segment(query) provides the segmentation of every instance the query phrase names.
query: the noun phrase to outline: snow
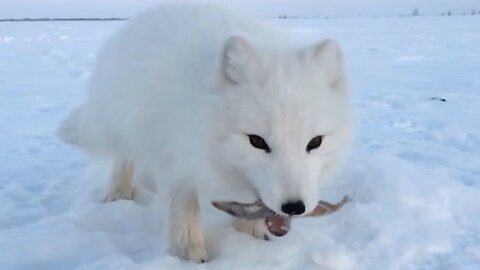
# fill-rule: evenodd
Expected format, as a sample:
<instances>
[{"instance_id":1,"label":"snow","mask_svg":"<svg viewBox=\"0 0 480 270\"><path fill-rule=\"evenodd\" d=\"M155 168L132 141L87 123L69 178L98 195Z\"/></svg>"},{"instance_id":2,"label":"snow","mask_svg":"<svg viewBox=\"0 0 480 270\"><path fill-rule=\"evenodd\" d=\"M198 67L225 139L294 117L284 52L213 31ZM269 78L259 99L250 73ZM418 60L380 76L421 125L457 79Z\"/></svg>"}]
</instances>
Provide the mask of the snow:
<instances>
[{"instance_id":1,"label":"snow","mask_svg":"<svg viewBox=\"0 0 480 270\"><path fill-rule=\"evenodd\" d=\"M286 236L269 241L260 241L234 231L228 224L227 216L205 204L204 213L210 262L200 265L180 260L166 253L159 201L144 188L136 200L101 204L108 173L103 166L89 167L81 153L59 142L53 134L58 122L83 98L83 87L100 44L125 22L72 22L0 23L0 265L5 269L299 269L480 269L480 112L480 16L459 17L367 18L324 20L279 20L274 22L297 30L306 41L332 36L343 46L348 63L358 127L356 144L348 167L341 180L324 192L326 198L334 198L355 191L355 199L337 213L325 217L294 220L291 230Z\"/></svg>"}]
</instances>

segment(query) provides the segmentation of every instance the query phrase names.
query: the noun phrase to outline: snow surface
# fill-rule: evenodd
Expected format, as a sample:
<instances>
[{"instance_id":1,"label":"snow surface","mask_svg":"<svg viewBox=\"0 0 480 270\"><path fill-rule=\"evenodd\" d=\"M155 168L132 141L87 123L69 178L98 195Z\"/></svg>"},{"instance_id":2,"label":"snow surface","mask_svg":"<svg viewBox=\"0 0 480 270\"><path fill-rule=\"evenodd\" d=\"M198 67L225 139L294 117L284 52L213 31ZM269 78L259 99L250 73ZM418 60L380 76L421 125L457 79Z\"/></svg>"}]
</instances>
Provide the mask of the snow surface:
<instances>
[{"instance_id":1,"label":"snow surface","mask_svg":"<svg viewBox=\"0 0 480 270\"><path fill-rule=\"evenodd\" d=\"M317 20L280 20L275 22L287 27L297 29L304 39L336 38L343 45L348 63L358 122L357 142L347 171L342 180L324 192L326 197L356 191L355 200L339 212L327 217L295 220L290 233L273 241L260 241L234 231L228 224L226 215L206 205L204 214L210 262L200 265L180 260L165 253L162 218L157 201L144 190L135 202L123 201L100 204L107 180L106 173L102 166L85 170L87 162L79 152L60 143L53 134L58 123L82 98L84 84L101 43L125 22L76 22L0 23L0 269L26 269L329 269L480 269L480 80L480 17L467 16L463 17L436 17Z\"/></svg>"}]
</instances>

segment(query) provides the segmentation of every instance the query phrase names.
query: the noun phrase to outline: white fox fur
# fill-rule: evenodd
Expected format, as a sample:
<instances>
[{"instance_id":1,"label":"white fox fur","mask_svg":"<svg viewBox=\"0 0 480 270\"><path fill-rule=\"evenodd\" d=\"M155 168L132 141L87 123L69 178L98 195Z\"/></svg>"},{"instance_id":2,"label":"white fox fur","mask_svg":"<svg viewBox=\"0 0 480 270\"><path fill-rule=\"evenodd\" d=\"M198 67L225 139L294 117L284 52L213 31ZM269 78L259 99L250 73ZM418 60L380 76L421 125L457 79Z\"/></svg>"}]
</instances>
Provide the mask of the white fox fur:
<instances>
[{"instance_id":1,"label":"white fox fur","mask_svg":"<svg viewBox=\"0 0 480 270\"><path fill-rule=\"evenodd\" d=\"M341 50L334 41L328 40L306 47L296 46L289 34L262 23L246 19L216 7L188 4L169 4L147 11L132 19L105 45L98 55L98 60L91 77L85 102L62 123L58 133L65 142L75 145L91 154L114 160L114 171L111 191L107 196L107 200L131 198L133 194L132 182L126 179L137 162L150 168L156 180L162 182L161 188L170 193L169 218L170 250L187 259L202 261L207 259L201 224L198 195L220 182L228 186L246 188L275 212L281 213L281 205L289 200L303 200L307 213L313 209L320 198L319 190L331 177L345 155L351 134L350 104ZM235 228L255 234L265 231L261 222L237 222ZM249 141L249 134L261 136L269 146L271 152L253 147ZM324 136L320 147L307 152L306 147L311 139L319 135Z\"/></svg>"}]
</instances>

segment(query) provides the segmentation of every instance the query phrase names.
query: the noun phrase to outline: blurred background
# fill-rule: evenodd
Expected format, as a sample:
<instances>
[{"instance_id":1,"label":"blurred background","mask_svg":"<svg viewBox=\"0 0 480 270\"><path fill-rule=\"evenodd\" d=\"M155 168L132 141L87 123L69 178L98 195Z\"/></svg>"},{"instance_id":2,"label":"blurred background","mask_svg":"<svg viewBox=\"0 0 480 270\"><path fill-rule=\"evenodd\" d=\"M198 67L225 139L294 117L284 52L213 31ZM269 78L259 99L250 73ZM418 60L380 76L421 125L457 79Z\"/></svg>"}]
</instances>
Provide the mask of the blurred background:
<instances>
[{"instance_id":1,"label":"blurred background","mask_svg":"<svg viewBox=\"0 0 480 270\"><path fill-rule=\"evenodd\" d=\"M333 1L311 0L268 0L260 1L252 0L234 1L204 0L197 2L208 2L230 6L235 8L246 9L255 12L257 16L272 17L285 15L294 17L299 16L303 17L330 16L336 17L341 16L390 16L411 15L415 13L425 15L437 15L446 14L459 15L477 13L480 8L480 1L476 0L404 0L400 1L392 0L339 0ZM50 17L129 17L143 9L161 2L168 2L165 0L143 0L139 1L131 0L85 0L81 1L73 0L0 0L0 18Z\"/></svg>"}]
</instances>

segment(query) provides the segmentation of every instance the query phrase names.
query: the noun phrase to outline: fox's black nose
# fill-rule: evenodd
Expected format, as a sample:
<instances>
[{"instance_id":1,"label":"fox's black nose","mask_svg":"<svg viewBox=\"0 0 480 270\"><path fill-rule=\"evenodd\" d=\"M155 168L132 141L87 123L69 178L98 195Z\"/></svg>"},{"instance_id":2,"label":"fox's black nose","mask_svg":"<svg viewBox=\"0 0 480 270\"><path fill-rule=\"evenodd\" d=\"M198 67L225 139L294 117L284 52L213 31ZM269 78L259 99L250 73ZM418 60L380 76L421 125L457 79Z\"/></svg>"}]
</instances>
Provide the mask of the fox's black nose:
<instances>
[{"instance_id":1,"label":"fox's black nose","mask_svg":"<svg viewBox=\"0 0 480 270\"><path fill-rule=\"evenodd\" d=\"M286 203L282 204L281 208L282 212L291 216L294 215L299 215L305 212L305 206L303 202L304 201L298 200L296 201L290 201Z\"/></svg>"}]
</instances>

